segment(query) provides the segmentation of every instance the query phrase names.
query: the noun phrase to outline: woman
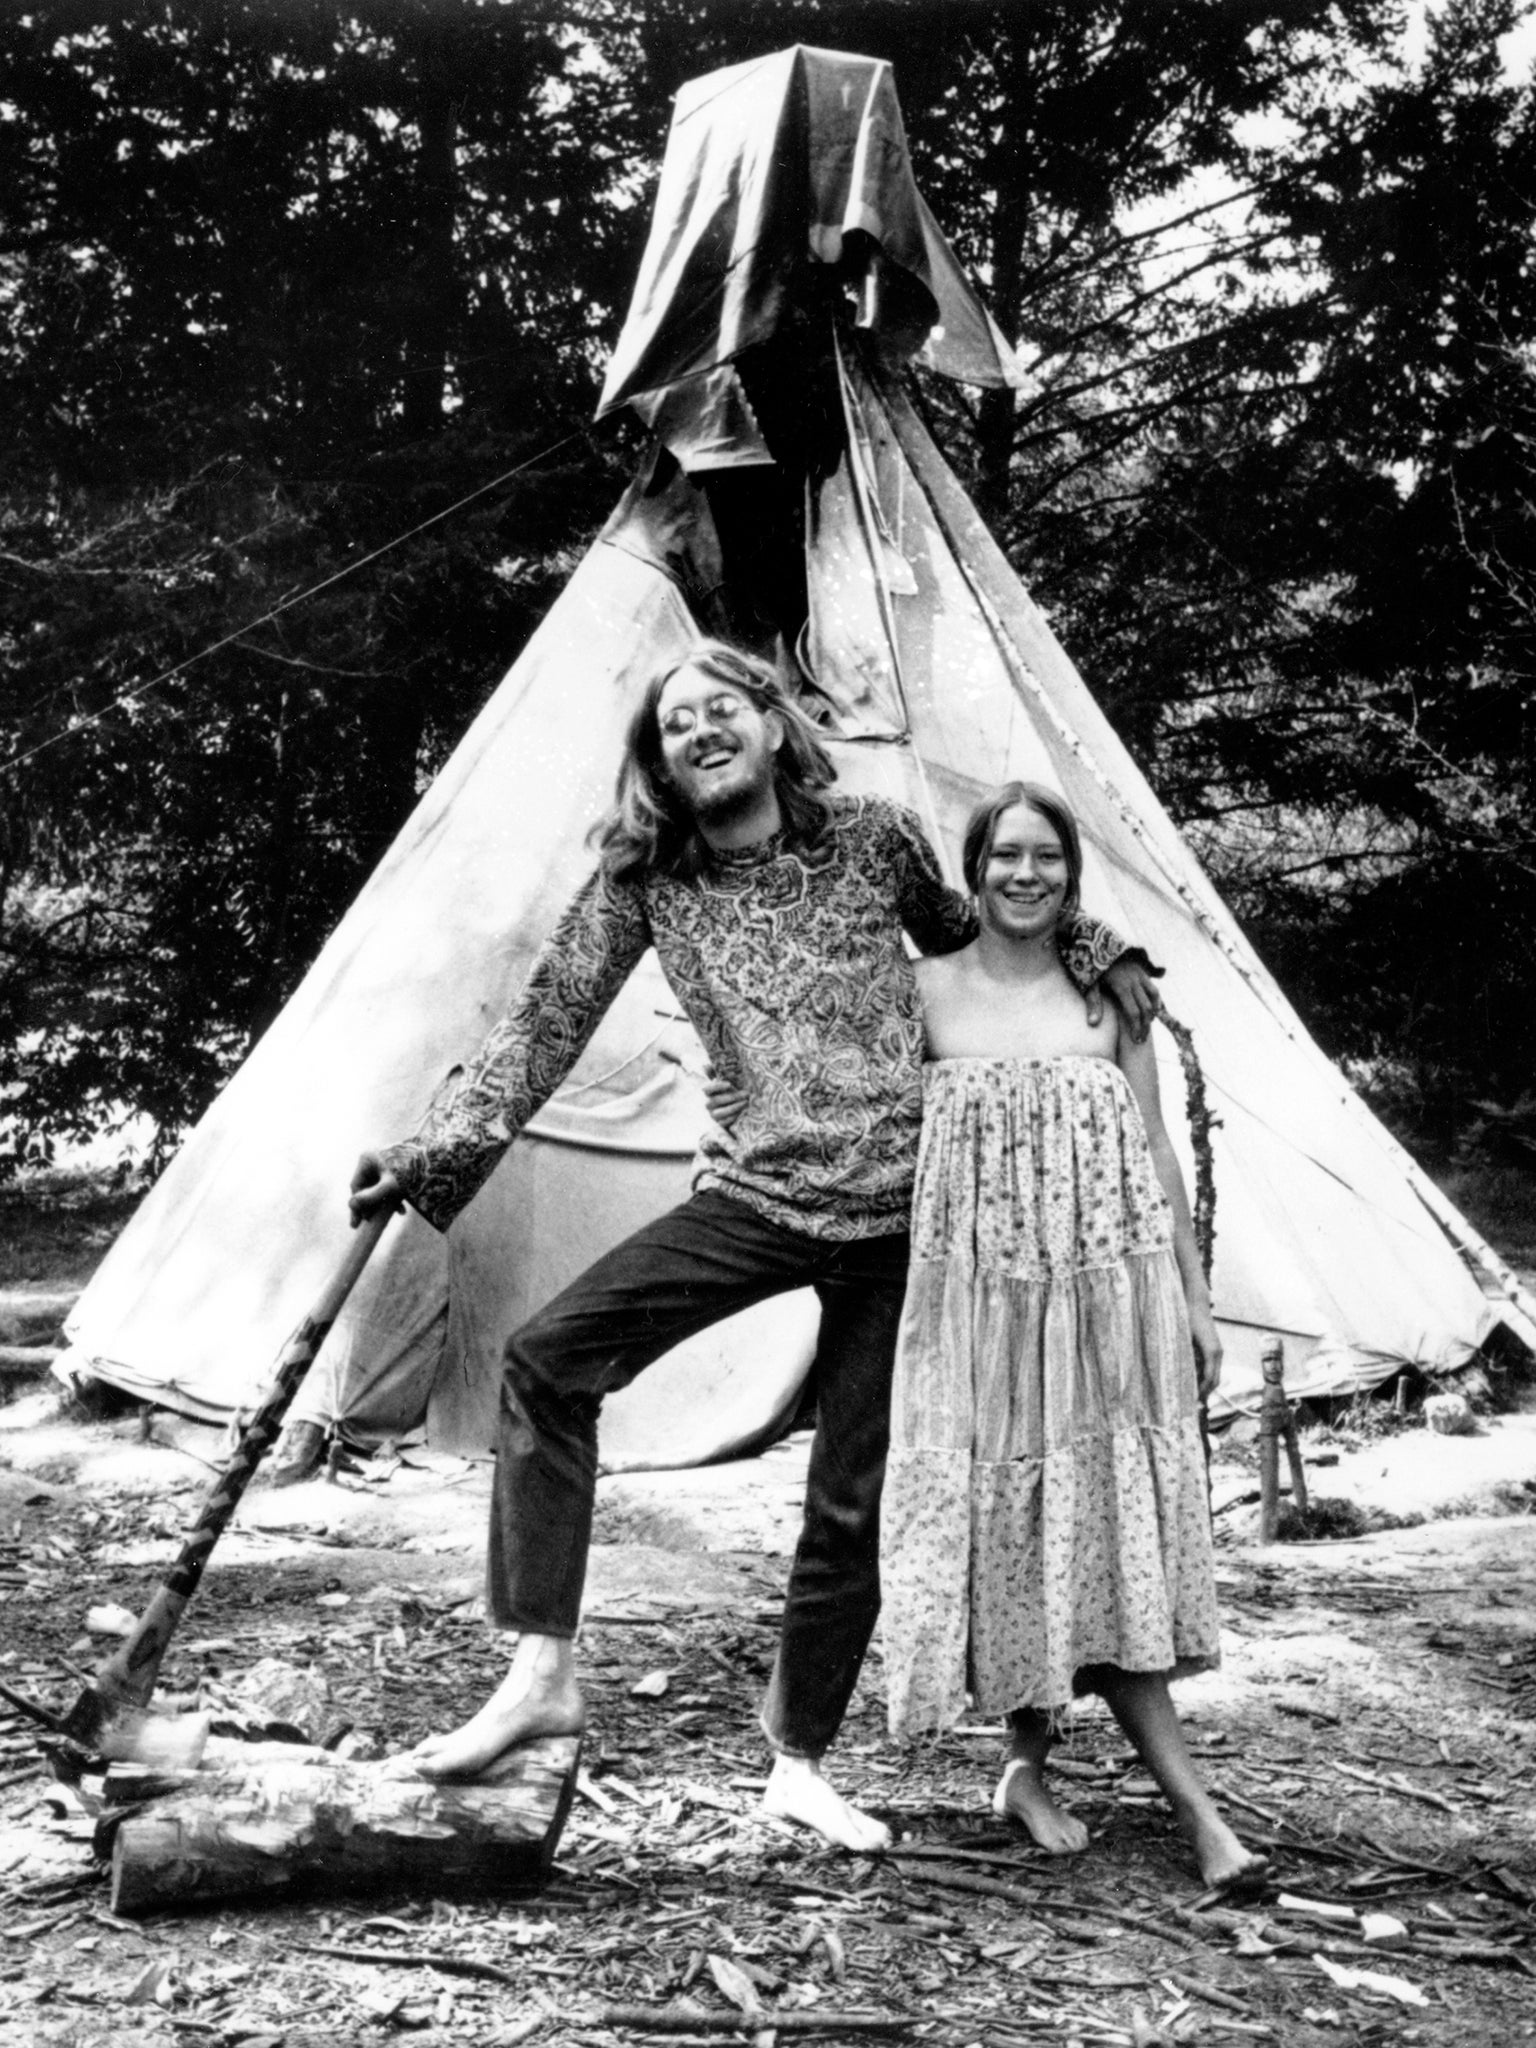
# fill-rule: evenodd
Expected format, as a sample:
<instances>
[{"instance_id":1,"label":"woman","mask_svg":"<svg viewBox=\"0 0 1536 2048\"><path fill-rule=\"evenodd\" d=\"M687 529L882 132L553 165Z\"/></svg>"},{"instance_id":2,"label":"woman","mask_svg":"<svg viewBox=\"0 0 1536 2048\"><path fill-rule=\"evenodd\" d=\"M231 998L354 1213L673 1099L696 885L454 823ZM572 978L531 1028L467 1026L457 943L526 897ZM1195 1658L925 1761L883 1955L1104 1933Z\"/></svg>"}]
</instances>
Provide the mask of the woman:
<instances>
[{"instance_id":1,"label":"woman","mask_svg":"<svg viewBox=\"0 0 1536 2048\"><path fill-rule=\"evenodd\" d=\"M1075 821L1059 797L1031 783L1011 783L973 813L964 841L964 872L979 906L980 936L965 950L916 963L929 1043L910 1275L897 1367L882 1526L886 1669L894 1734L950 1725L967 1705L1008 1716L1013 1744L993 1805L1055 1854L1085 1848L1087 1829L1051 1799L1042 1771L1053 1736L1077 1692L1100 1693L1168 1798L1208 1887L1243 1890L1262 1881L1265 1865L1225 1824L1196 1773L1170 1700L1168 1678L1217 1663L1218 1632L1208 1500L1196 1398L1215 1388L1222 1355L1181 1176L1160 1113L1154 1055L1110 1013L1093 1025L1058 956L1057 928L1077 906L1082 857Z\"/></svg>"}]
</instances>

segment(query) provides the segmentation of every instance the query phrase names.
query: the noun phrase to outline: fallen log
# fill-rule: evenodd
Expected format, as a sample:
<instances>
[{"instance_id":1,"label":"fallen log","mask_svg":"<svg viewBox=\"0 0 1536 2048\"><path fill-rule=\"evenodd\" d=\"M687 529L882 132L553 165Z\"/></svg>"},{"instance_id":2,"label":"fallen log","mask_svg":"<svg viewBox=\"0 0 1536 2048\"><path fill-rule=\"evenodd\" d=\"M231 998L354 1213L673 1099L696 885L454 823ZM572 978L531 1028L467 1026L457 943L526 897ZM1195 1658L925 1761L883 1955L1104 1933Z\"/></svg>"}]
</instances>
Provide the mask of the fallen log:
<instances>
[{"instance_id":1,"label":"fallen log","mask_svg":"<svg viewBox=\"0 0 1536 2048\"><path fill-rule=\"evenodd\" d=\"M449 1785L393 1775L388 1765L340 1761L323 1752L302 1751L295 1762L279 1754L284 1745L263 1745L260 1758L240 1762L221 1755L216 1768L199 1770L169 1794L113 1818L111 1911L128 1917L238 1896L295 1891L364 1891L381 1885L496 1889L532 1882L552 1861L572 1800L580 1744L571 1737L547 1739L512 1750L477 1783Z\"/></svg>"},{"instance_id":2,"label":"fallen log","mask_svg":"<svg viewBox=\"0 0 1536 2048\"><path fill-rule=\"evenodd\" d=\"M104 1856L110 1851L112 1837L122 1817L119 1810L210 1786L231 1773L247 1775L270 1765L286 1768L305 1763L332 1769L341 1761L330 1752L314 1745L279 1741L251 1742L215 1735L208 1738L198 1767L183 1768L114 1761L108 1764L102 1782L101 1795L107 1831L97 1843L97 1854Z\"/></svg>"}]
</instances>

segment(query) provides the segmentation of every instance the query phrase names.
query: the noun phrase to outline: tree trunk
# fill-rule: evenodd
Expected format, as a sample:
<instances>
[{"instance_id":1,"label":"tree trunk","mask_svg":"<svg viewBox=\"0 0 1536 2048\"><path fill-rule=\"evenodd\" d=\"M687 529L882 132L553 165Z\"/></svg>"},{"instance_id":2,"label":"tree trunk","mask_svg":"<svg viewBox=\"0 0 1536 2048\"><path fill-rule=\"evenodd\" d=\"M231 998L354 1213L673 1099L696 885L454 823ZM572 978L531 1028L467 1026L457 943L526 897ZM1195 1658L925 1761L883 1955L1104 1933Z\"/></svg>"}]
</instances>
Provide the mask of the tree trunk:
<instances>
[{"instance_id":1,"label":"tree trunk","mask_svg":"<svg viewBox=\"0 0 1536 2048\"><path fill-rule=\"evenodd\" d=\"M998 201L991 212L989 305L1010 346L1018 343L1023 310L1025 255L1033 196L1029 177L1016 160L1029 135L1035 82L1030 69L1027 38L1005 38L998 50L996 73L1001 95L988 171ZM1016 392L1006 388L985 390L978 406L977 431L978 457L976 503L993 531L1002 540L1008 515L1017 408Z\"/></svg>"},{"instance_id":2,"label":"tree trunk","mask_svg":"<svg viewBox=\"0 0 1536 2048\"><path fill-rule=\"evenodd\" d=\"M279 1013L291 990L288 959L292 901L297 860L298 778L302 770L297 745L290 740L291 692L285 685L279 698L272 741L273 772L270 820L263 863L264 929L262 936L262 971L254 994L247 1029L247 1049L252 1049Z\"/></svg>"},{"instance_id":3,"label":"tree trunk","mask_svg":"<svg viewBox=\"0 0 1536 2048\"><path fill-rule=\"evenodd\" d=\"M320 1751L302 1750L289 1762L278 1745L264 1745L250 1761L232 1761L223 1747L216 1767L187 1774L170 1794L135 1808L117 1822L112 1848L111 1911L130 1916L243 1895L298 1891L334 1893L416 1884L429 1889L472 1885L486 1891L530 1882L551 1863L573 1796L580 1743L572 1737L543 1739L512 1750L479 1783L448 1786L386 1775L386 1766L341 1762ZM112 1788L118 1798L129 1792L121 1776ZM168 1781L149 1781L156 1792Z\"/></svg>"},{"instance_id":4,"label":"tree trunk","mask_svg":"<svg viewBox=\"0 0 1536 2048\"><path fill-rule=\"evenodd\" d=\"M405 341L402 420L407 439L418 440L436 433L442 426L456 281L454 243L457 196L457 115L449 81L449 42L442 21L427 19L417 45L418 80L415 112L419 138L416 165L417 212Z\"/></svg>"}]
</instances>

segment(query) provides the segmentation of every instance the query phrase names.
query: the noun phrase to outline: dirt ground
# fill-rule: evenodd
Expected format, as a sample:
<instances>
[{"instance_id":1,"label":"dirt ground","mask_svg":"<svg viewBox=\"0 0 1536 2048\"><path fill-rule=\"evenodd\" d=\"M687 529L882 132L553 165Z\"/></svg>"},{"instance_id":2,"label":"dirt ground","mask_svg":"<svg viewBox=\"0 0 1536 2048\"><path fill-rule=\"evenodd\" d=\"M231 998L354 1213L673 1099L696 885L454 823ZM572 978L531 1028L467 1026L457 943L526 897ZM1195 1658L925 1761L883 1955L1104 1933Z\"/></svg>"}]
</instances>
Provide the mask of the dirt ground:
<instances>
[{"instance_id":1,"label":"dirt ground","mask_svg":"<svg viewBox=\"0 0 1536 2048\"><path fill-rule=\"evenodd\" d=\"M1053 1863L989 1814L1000 1732L968 1724L944 1739L898 1748L885 1734L879 1655L872 1658L835 1759L840 1784L899 1830L895 1854L867 1861L830 1853L755 1811L766 1755L756 1724L798 1510L806 1440L736 1466L604 1480L581 1645L593 1711L582 1786L549 1883L525 1896L329 1898L116 1920L86 1813L43 1773L29 1724L0 1717L0 2042L171 2048L170 2043L581 2042L727 2038L731 2017L757 2040L898 2038L946 2044L1223 2042L1480 2044L1536 2039L1536 1515L1536 1414L1510 1414L1459 1440L1371 1423L1306 1436L1313 1489L1423 1522L1349 1541L1261 1548L1254 1540L1252 1447L1228 1444L1213 1469L1225 1627L1223 1669L1180 1688L1192 1742L1235 1823L1275 1861L1270 1896L1242 1908L1206 1901L1164 1809L1102 1708L1085 1703L1059 1756L1059 1783L1093 1833L1084 1858ZM479 1466L410 1454L282 1492L252 1491L171 1651L163 1688L186 1701L277 1655L325 1680L324 1718L364 1755L389 1752L459 1714L501 1670L477 1595L487 1475ZM162 1415L85 1422L37 1389L0 1411L0 1678L62 1706L111 1640L86 1625L92 1607L140 1608L221 1451L217 1436ZM645 2037L619 2021L681 2004L694 2016ZM1366 1939L1368 1913L1397 1922L1386 1946Z\"/></svg>"},{"instance_id":2,"label":"dirt ground","mask_svg":"<svg viewBox=\"0 0 1536 2048\"><path fill-rule=\"evenodd\" d=\"M867 1861L828 1852L756 1810L768 1758L756 1723L800 1507L806 1438L737 1465L603 1480L580 1646L592 1712L580 1789L549 1880L524 1894L423 1897L419 1887L115 1919L90 1813L45 1771L32 1724L0 1703L0 2046L306 2048L307 2043L626 2044L642 2040L913 2040L948 2048L1180 2043L1506 2043L1536 2037L1536 1386L1466 1437L1442 1438L1372 1402L1303 1434L1309 1484L1356 1524L1413 1523L1339 1541L1258 1545L1254 1444L1243 1426L1217 1446L1212 1479L1225 1624L1222 1669L1179 1688L1192 1745L1239 1831L1272 1856L1274 1881L1263 1900L1239 1907L1205 1899L1165 1810L1102 1708L1084 1702L1058 1755L1058 1786L1093 1834L1086 1856L1054 1863L990 1815L1001 1731L969 1723L942 1739L900 1748L886 1736L878 1645L833 1760L839 1784L898 1830L894 1854ZM479 1598L486 1468L410 1451L281 1492L252 1489L172 1647L161 1685L170 1704L225 1701L262 1658L284 1658L311 1688L310 1733L379 1757L462 1715L503 1668ZM0 1681L61 1708L143 1604L224 1452L219 1435L158 1412L88 1420L46 1382L15 1380L0 1410ZM0 1290L64 1298L87 1276L133 1199L86 1184L51 1205L5 1205ZM1525 1268L1536 1260L1530 1227L1502 1247ZM1533 1218L1478 1182L1501 1217Z\"/></svg>"}]
</instances>

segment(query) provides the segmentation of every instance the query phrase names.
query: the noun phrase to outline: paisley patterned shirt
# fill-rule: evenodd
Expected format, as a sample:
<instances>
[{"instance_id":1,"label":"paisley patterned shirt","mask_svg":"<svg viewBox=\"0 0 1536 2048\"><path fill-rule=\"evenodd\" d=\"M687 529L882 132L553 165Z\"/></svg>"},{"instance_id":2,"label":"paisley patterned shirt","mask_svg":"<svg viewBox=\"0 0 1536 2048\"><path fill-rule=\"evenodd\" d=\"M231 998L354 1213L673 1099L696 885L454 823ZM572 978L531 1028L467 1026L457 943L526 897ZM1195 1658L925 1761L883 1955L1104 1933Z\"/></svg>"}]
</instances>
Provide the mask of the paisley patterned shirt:
<instances>
[{"instance_id":1,"label":"paisley patterned shirt","mask_svg":"<svg viewBox=\"0 0 1536 2048\"><path fill-rule=\"evenodd\" d=\"M383 1155L414 1208L444 1230L484 1183L514 1138L571 1071L604 1013L648 947L654 946L668 981L718 1073L741 1086L748 1105L730 1131L709 1125L696 1162L694 1186L720 1190L789 1229L836 1241L906 1229L922 1112L923 1024L904 932L924 954L954 951L976 935L974 908L943 882L932 850L912 813L883 798L837 795L828 856L818 865L778 834L750 848L714 856L700 876L644 875L616 881L597 871L579 891L539 951L517 1003L488 1036L445 1111ZM1086 988L1125 948L1109 927L1080 916L1063 931L1063 958L1075 981Z\"/></svg>"}]
</instances>

